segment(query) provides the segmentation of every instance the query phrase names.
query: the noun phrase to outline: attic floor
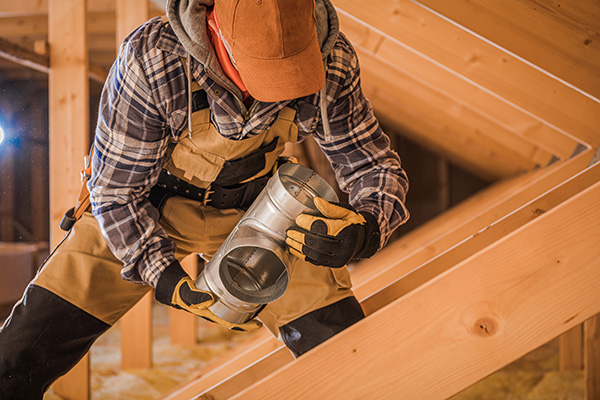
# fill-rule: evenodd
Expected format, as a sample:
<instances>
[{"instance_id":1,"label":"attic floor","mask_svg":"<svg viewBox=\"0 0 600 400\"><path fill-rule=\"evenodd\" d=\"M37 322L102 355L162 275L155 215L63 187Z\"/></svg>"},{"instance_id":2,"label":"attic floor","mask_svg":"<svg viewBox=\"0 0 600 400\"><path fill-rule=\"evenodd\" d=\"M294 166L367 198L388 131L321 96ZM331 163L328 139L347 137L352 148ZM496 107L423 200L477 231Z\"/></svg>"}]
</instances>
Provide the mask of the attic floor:
<instances>
[{"instance_id":1,"label":"attic floor","mask_svg":"<svg viewBox=\"0 0 600 400\"><path fill-rule=\"evenodd\" d=\"M91 361L92 365L92 400L141 400L158 399L184 381L194 378L203 367L216 357L224 353L246 339L250 334L236 333L203 321L199 323L198 334L199 344L194 347L171 345L169 341L168 322L168 308L157 304L153 308L154 361L155 367L148 370L133 370L123 371L120 367L120 332L118 323L98 340L92 349ZM554 340L451 398L451 400L583 400L583 371L558 372L558 341ZM43 400L63 400L50 389Z\"/></svg>"}]
</instances>

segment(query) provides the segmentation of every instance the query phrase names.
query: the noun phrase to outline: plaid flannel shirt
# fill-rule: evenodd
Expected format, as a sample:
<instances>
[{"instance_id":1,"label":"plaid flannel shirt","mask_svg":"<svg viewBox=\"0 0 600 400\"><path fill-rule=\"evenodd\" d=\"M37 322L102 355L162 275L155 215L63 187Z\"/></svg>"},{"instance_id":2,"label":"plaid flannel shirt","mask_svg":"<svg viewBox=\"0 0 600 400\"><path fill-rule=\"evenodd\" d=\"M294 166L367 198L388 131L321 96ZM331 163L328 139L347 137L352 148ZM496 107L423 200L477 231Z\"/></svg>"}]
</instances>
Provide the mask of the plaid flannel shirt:
<instances>
[{"instance_id":1,"label":"plaid flannel shirt","mask_svg":"<svg viewBox=\"0 0 600 400\"><path fill-rule=\"evenodd\" d=\"M100 105L94 145L95 151L92 163L92 176L88 184L94 214L111 250L123 263L122 278L155 287L160 274L174 261L175 244L158 224L159 214L147 199L148 192L156 182L165 160L168 143L177 140L185 134L187 125L187 79L180 57L188 57L186 52L169 26L156 17L140 27L125 39L104 86ZM357 210L371 213L379 221L382 247L395 229L409 217L404 205L408 182L397 154L389 149L389 139L381 130L368 101L364 98L360 86L358 61L352 46L341 33L327 59L327 106L332 142L325 142L319 107L319 94L296 99L292 102L263 103L257 102L247 111L238 96L222 87L224 76L209 76L200 63L193 60L193 76L207 93L212 121L223 136L233 140L242 140L269 128L277 118L280 110L288 104L297 110L295 121L299 130L299 141L312 134L332 164L340 188L349 193L349 201Z\"/></svg>"}]
</instances>

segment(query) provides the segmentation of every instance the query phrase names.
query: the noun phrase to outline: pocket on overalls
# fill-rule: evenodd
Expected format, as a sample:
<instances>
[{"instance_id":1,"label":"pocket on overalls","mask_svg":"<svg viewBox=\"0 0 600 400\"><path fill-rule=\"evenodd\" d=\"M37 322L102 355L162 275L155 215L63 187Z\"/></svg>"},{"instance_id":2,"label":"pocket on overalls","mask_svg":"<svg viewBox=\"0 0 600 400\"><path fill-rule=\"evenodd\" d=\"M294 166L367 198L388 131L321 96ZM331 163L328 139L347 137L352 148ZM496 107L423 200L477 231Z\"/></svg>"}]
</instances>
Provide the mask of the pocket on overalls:
<instances>
[{"instance_id":1,"label":"pocket on overalls","mask_svg":"<svg viewBox=\"0 0 600 400\"><path fill-rule=\"evenodd\" d=\"M204 151L193 144L189 138L184 138L176 145L171 155L171 158L167 164L167 169L171 172L189 182L194 184L196 180L204 182L213 182L221 170L225 162L225 158L219 155ZM173 166L176 171L171 171Z\"/></svg>"},{"instance_id":2,"label":"pocket on overalls","mask_svg":"<svg viewBox=\"0 0 600 400\"><path fill-rule=\"evenodd\" d=\"M333 284L335 288L342 290L349 289L352 287L351 277L348 268L345 266L341 268L329 268L329 274L331 278Z\"/></svg>"}]
</instances>

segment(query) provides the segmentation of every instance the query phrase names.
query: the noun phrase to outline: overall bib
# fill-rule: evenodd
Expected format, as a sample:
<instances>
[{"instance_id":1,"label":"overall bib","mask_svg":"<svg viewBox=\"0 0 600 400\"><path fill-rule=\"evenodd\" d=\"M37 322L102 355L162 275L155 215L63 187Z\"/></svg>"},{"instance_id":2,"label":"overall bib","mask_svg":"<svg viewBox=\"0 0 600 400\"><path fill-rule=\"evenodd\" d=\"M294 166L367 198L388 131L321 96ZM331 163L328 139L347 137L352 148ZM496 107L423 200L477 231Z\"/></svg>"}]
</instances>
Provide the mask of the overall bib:
<instances>
[{"instance_id":1,"label":"overall bib","mask_svg":"<svg viewBox=\"0 0 600 400\"><path fill-rule=\"evenodd\" d=\"M96 339L117 321L147 293L150 287L125 281L119 276L123 265L110 251L93 216L87 211L74 225L44 263L0 331L0 395L13 399L40 399L49 385L75 365L88 350ZM164 173L177 182L183 183L175 192L160 181L149 197L161 212L159 223L177 245L176 258L181 260L192 253L199 253L208 258L215 253L245 212L235 204L250 204L269 177L286 143L297 141L297 128L294 123L295 110L288 107L282 109L278 119L270 129L254 137L237 141L222 137L210 120L210 111L200 89L194 92L195 106L192 116L192 136L187 135L171 149ZM364 317L363 313L351 290L350 276L347 268L329 269L298 260L291 274L288 290L281 298L265 307L257 316L273 334L281 339L296 356L303 353ZM226 188L215 192L215 198L194 199L194 192L211 193L213 186ZM236 194L246 198L228 203ZM248 190L237 190L243 182Z\"/></svg>"}]
</instances>

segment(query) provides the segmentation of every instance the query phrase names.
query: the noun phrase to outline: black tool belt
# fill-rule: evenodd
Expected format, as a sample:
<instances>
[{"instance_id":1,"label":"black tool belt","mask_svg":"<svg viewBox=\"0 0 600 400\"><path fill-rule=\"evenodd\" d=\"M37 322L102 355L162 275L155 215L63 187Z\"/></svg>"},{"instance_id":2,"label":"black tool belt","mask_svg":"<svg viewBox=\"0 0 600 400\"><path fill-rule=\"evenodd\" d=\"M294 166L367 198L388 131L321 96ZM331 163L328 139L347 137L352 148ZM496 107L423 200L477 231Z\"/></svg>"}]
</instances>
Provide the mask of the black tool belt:
<instances>
[{"instance_id":1,"label":"black tool belt","mask_svg":"<svg viewBox=\"0 0 600 400\"><path fill-rule=\"evenodd\" d=\"M210 187L206 189L197 187L169 173L167 170L163 169L159 177L158 182L151 190L149 196L150 201L160 212L168 198L175 195L198 201L205 205L221 209L236 208L247 209L266 185L269 179L273 175L269 174L255 179L248 182L231 186L221 186L213 183Z\"/></svg>"}]
</instances>

